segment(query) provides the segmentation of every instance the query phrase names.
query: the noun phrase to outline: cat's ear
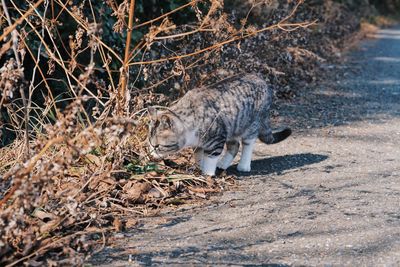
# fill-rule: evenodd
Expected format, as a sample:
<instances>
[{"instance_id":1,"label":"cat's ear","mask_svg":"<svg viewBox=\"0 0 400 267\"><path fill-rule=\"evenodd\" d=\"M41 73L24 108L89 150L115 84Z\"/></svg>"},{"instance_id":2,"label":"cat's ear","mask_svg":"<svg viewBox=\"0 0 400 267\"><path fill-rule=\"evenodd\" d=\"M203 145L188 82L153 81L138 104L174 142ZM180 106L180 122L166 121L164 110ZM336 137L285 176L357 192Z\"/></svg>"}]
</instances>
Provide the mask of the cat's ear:
<instances>
[{"instance_id":1,"label":"cat's ear","mask_svg":"<svg viewBox=\"0 0 400 267\"><path fill-rule=\"evenodd\" d=\"M146 109L148 110L148 113L153 121L154 120L157 118L157 109L155 108L156 107L150 106Z\"/></svg>"}]
</instances>

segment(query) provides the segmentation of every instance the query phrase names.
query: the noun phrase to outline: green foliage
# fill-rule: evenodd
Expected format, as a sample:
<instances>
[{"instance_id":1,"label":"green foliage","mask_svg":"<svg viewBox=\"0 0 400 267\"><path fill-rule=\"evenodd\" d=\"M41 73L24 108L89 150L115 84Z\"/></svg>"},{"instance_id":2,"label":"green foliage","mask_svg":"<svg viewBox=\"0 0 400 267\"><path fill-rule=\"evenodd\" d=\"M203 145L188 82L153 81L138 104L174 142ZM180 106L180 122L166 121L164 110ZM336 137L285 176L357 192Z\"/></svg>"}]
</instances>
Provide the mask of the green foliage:
<instances>
[{"instance_id":1,"label":"green foliage","mask_svg":"<svg viewBox=\"0 0 400 267\"><path fill-rule=\"evenodd\" d=\"M144 165L141 164L141 162L131 162L126 165L125 166L126 170L135 174L143 174L148 172L155 171L160 173L165 172L161 169L160 169L158 164L153 162L149 162L148 164Z\"/></svg>"}]
</instances>

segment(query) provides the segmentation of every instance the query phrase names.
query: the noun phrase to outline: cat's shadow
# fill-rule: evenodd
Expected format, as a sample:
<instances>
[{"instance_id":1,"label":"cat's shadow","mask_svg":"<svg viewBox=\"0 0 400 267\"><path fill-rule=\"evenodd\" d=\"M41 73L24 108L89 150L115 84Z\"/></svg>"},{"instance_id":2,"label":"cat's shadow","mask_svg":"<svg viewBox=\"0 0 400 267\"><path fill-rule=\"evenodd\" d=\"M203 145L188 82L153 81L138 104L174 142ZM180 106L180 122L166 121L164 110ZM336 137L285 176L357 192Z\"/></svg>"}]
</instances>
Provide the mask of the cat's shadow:
<instances>
[{"instance_id":1,"label":"cat's shadow","mask_svg":"<svg viewBox=\"0 0 400 267\"><path fill-rule=\"evenodd\" d=\"M285 171L300 168L327 160L328 156L319 154L305 153L299 153L301 154L288 155L282 156L270 157L262 159L252 160L252 170L246 173L244 172L240 172L236 170L237 164L231 166L227 171L228 174L233 174L239 176L243 176L266 175L275 173L279 175Z\"/></svg>"}]
</instances>

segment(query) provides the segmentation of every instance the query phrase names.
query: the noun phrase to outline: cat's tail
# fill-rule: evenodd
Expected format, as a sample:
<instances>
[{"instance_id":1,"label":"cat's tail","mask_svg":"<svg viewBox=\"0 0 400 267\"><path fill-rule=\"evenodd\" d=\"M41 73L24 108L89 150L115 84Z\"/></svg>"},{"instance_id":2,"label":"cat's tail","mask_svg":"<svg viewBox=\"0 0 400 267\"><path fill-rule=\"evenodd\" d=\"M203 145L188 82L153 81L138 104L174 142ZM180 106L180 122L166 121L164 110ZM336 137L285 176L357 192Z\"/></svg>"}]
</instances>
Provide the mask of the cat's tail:
<instances>
[{"instance_id":1,"label":"cat's tail","mask_svg":"<svg viewBox=\"0 0 400 267\"><path fill-rule=\"evenodd\" d=\"M291 135L292 132L290 128L286 127L284 128L282 128L272 131L270 129L266 130L261 130L258 137L261 141L267 144L275 144L280 142L284 140Z\"/></svg>"}]
</instances>

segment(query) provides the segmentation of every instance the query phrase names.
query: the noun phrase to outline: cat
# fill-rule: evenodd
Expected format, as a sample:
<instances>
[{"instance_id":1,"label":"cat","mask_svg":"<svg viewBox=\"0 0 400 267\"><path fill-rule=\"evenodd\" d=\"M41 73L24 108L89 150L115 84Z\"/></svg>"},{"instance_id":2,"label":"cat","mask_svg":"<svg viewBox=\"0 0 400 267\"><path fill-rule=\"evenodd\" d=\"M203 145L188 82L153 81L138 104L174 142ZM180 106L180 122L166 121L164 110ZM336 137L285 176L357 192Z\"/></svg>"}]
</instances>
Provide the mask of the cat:
<instances>
[{"instance_id":1,"label":"cat","mask_svg":"<svg viewBox=\"0 0 400 267\"><path fill-rule=\"evenodd\" d=\"M147 108L151 118L149 133L149 143L151 154L155 159L160 159L177 152L186 147L193 147L196 161L204 175L214 176L217 167L225 170L230 166L238 152L241 141L243 147L240 160L236 169L241 172L249 172L251 168L251 156L257 138L267 144L277 143L287 138L292 133L288 127L273 132L270 126L269 117L269 112L272 100L272 91L264 80L256 74L242 74L222 81L208 87L201 87L188 91L179 101L168 108L161 110L154 107ZM227 150L222 158L219 157L223 151L225 145Z\"/></svg>"}]
</instances>

